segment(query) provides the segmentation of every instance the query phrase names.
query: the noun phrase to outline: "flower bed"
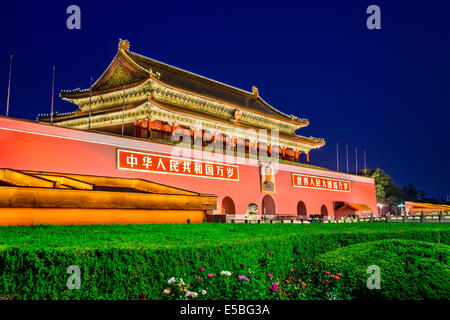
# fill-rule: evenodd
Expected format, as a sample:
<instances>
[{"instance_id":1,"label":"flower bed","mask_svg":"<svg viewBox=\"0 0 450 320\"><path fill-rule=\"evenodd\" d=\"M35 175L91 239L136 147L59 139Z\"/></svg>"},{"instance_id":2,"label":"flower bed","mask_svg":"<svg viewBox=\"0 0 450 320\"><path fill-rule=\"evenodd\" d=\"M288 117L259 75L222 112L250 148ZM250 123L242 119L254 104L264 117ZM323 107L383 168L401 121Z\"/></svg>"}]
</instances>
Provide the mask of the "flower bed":
<instances>
[{"instance_id":1,"label":"flower bed","mask_svg":"<svg viewBox=\"0 0 450 320\"><path fill-rule=\"evenodd\" d=\"M444 224L316 224L306 225L290 224L243 225L220 224L182 225L60 226L0 227L0 296L19 299L218 299L348 299L339 288L348 275L340 270L320 270L314 260L321 254L343 247L363 242L398 238L450 244L450 225ZM72 265L79 266L81 273L81 289L68 290L67 285L67 268ZM173 296L166 289L173 289L167 282L173 277L183 280L191 293L186 297L186 291ZM328 275L322 271L336 272Z\"/></svg>"}]
</instances>

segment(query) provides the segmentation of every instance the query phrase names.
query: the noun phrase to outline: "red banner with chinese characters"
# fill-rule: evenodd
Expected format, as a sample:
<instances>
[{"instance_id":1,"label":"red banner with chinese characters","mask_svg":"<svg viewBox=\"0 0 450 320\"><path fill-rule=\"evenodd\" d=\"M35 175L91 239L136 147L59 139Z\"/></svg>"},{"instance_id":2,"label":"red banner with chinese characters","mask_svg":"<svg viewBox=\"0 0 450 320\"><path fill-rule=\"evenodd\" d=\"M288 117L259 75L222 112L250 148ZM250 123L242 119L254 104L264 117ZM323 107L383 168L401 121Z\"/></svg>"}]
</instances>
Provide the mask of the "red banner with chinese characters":
<instances>
[{"instance_id":1,"label":"red banner with chinese characters","mask_svg":"<svg viewBox=\"0 0 450 320\"><path fill-rule=\"evenodd\" d=\"M199 177L239 181L239 170L238 166L234 165L216 163L197 160L186 159L168 156L117 149L117 165L119 170L126 170L150 172L172 174Z\"/></svg>"},{"instance_id":2,"label":"red banner with chinese characters","mask_svg":"<svg viewBox=\"0 0 450 320\"><path fill-rule=\"evenodd\" d=\"M292 173L292 179L294 188L295 187L310 188L315 189L335 191L346 192L351 192L350 181L316 176L306 175L302 174Z\"/></svg>"}]
</instances>

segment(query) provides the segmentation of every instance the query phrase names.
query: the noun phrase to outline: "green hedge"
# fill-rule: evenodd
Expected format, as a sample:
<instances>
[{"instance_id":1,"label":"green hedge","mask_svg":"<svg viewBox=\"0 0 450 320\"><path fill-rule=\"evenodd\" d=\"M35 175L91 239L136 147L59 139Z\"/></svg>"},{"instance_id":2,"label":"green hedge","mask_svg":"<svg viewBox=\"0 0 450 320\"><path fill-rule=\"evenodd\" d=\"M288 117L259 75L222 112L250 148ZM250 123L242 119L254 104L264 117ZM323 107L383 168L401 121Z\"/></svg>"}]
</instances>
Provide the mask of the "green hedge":
<instances>
[{"instance_id":1,"label":"green hedge","mask_svg":"<svg viewBox=\"0 0 450 320\"><path fill-rule=\"evenodd\" d=\"M340 281L341 283L339 295L351 298L376 299L405 299L409 300L416 299L450 299L450 246L443 244L439 244L420 241L392 239L357 244L342 248L321 255L316 261L318 267L323 273L328 272L332 274L342 273ZM380 271L380 287L369 289L367 283L369 276L374 274L374 270L368 270L368 266L377 265ZM374 280L370 279L368 284L375 284Z\"/></svg>"},{"instance_id":2,"label":"green hedge","mask_svg":"<svg viewBox=\"0 0 450 320\"><path fill-rule=\"evenodd\" d=\"M141 292L153 299L165 298L163 292L170 277L182 277L187 283L194 282L198 266L205 266L207 272L218 274L223 269L238 273L240 263L263 274L268 273L274 274L274 281L282 282L292 268L302 269L321 254L352 244L370 241L399 238L449 244L450 238L450 226L443 224L367 224L313 224L309 225L287 224L249 225L219 224L181 225L78 226L53 226L7 227L0 228L0 296L17 299L136 299ZM78 265L82 273L80 290L68 290L65 284L69 276L66 271L70 265ZM270 263L264 264L268 251L273 253ZM249 292L248 299L262 297Z\"/></svg>"}]
</instances>

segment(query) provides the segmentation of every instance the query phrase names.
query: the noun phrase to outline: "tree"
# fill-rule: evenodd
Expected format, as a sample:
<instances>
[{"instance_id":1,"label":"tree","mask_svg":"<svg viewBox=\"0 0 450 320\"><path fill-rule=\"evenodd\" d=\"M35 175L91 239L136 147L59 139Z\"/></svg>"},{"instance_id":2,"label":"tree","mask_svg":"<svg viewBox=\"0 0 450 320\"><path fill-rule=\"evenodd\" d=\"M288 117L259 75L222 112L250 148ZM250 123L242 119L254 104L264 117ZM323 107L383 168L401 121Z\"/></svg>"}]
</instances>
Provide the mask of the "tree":
<instances>
[{"instance_id":1,"label":"tree","mask_svg":"<svg viewBox=\"0 0 450 320\"><path fill-rule=\"evenodd\" d=\"M423 200L426 194L425 193L423 190L417 190L412 184L408 184L408 185L403 187L403 197L405 201L419 201Z\"/></svg>"},{"instance_id":2,"label":"tree","mask_svg":"<svg viewBox=\"0 0 450 320\"><path fill-rule=\"evenodd\" d=\"M390 209L396 210L398 205L403 202L403 190L397 186L391 177L378 167L375 171L369 169L361 170L357 174L362 175L368 176L374 178L375 182L375 186L377 202L390 205Z\"/></svg>"}]
</instances>

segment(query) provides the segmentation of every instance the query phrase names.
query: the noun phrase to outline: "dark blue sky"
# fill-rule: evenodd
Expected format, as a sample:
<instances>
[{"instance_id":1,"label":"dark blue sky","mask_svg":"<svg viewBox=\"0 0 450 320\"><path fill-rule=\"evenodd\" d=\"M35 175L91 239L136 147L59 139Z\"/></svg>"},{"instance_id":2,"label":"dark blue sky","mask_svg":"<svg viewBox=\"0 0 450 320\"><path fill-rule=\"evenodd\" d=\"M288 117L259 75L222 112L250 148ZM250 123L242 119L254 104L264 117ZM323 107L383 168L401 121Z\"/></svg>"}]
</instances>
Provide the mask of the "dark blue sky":
<instances>
[{"instance_id":1,"label":"dark blue sky","mask_svg":"<svg viewBox=\"0 0 450 320\"><path fill-rule=\"evenodd\" d=\"M2 33L0 49L0 113L5 114L10 52L14 54L10 116L35 120L38 113L49 113L51 97L51 68L56 65L56 91L89 87L89 76L99 77L116 54L119 38L131 40L130 50L243 89L251 90L252 85L258 86L261 97L278 109L310 120L310 126L298 133L326 138L327 146L311 153L311 163L336 169L336 142L340 142L340 170L345 169L345 144L350 148L350 172L355 171L355 146L358 150L359 169L363 166L363 149L367 149L367 163L370 168L381 167L401 186L411 183L432 197L445 198L450 192L450 110L450 1L330 1L269 1L206 1L81 1L49 1L2 2L0 29ZM81 7L81 30L67 30L66 25L66 9L71 3ZM371 3L381 7L381 30L367 30L366 25L366 9ZM74 111L75 107L56 97L55 108L58 112Z\"/></svg>"}]
</instances>

